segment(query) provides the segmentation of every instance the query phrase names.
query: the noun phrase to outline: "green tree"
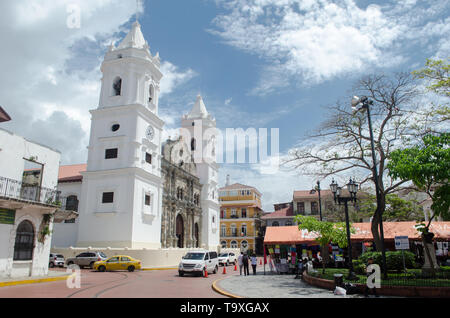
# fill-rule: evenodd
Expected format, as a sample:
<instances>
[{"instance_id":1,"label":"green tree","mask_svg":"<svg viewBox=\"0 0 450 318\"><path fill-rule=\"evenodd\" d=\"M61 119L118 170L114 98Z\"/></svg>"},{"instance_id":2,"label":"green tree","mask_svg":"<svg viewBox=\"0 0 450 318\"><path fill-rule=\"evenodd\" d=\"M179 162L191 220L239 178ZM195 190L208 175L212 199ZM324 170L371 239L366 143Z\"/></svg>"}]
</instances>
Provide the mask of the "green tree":
<instances>
[{"instance_id":1,"label":"green tree","mask_svg":"<svg viewBox=\"0 0 450 318\"><path fill-rule=\"evenodd\" d=\"M328 260L329 259L328 246L331 242L338 245L342 248L347 247L347 231L345 222L340 222L336 223L317 220L315 217L299 215L293 217L297 223L300 230L306 230L311 233L315 233L317 236L316 240L321 247L322 253L322 257L323 273L325 273L325 267ZM355 234L355 229L350 225L350 232Z\"/></svg>"},{"instance_id":2,"label":"green tree","mask_svg":"<svg viewBox=\"0 0 450 318\"><path fill-rule=\"evenodd\" d=\"M411 200L406 200L401 198L396 194L388 194L386 197L386 208L383 217L383 222L415 221L423 220L423 210L417 201ZM362 216L372 215L376 209L376 197L373 195L368 195L367 197L360 199L359 208L361 217Z\"/></svg>"},{"instance_id":3,"label":"green tree","mask_svg":"<svg viewBox=\"0 0 450 318\"><path fill-rule=\"evenodd\" d=\"M419 225L418 229L422 234L422 238L425 248L426 256L431 264L433 264L431 254L428 248L428 243L432 235L429 230L432 220L437 216L441 216L444 218L450 218L450 187L449 183L450 175L450 133L442 133L440 136L428 135L422 138L423 144L401 150L397 150L391 153L390 160L388 166L391 177L404 180L411 180L418 189L428 194L433 202L431 208L432 214L427 225L423 224ZM432 265L432 273L434 274L434 269Z\"/></svg>"},{"instance_id":4,"label":"green tree","mask_svg":"<svg viewBox=\"0 0 450 318\"><path fill-rule=\"evenodd\" d=\"M433 202L431 207L433 214L429 221L429 224L425 227L428 229L431 222L435 216L442 216L444 219L450 217L449 206L450 208L450 187L449 183L450 175L450 133L443 133L439 136L427 135L422 138L422 144L409 148L392 152L390 158L388 165L390 176L396 179L411 180L417 188L429 195Z\"/></svg>"},{"instance_id":5,"label":"green tree","mask_svg":"<svg viewBox=\"0 0 450 318\"><path fill-rule=\"evenodd\" d=\"M431 133L438 134L448 130L447 126L450 119L450 108L448 96L450 98L450 70L449 57L445 60L439 60L427 59L425 67L419 70L412 72L413 76L417 79L422 79L425 81L426 91L434 93L441 97L438 105L431 103L427 107L423 107L417 114L421 119L417 126L419 136L423 136Z\"/></svg>"}]
</instances>

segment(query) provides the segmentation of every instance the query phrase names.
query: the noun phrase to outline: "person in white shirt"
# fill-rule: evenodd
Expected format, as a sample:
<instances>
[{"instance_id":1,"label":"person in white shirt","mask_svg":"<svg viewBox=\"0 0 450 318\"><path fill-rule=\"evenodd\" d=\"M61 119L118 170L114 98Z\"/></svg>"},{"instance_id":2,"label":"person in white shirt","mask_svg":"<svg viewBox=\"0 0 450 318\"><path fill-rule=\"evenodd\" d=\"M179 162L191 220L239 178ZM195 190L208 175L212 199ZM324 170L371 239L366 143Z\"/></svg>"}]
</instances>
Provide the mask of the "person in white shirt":
<instances>
[{"instance_id":1,"label":"person in white shirt","mask_svg":"<svg viewBox=\"0 0 450 318\"><path fill-rule=\"evenodd\" d=\"M256 275L256 273L257 259L256 254L253 254L251 257L251 263L253 271L253 274Z\"/></svg>"},{"instance_id":2,"label":"person in white shirt","mask_svg":"<svg viewBox=\"0 0 450 318\"><path fill-rule=\"evenodd\" d=\"M238 258L238 263L240 271L240 275L242 275L243 261L243 253L242 251Z\"/></svg>"}]
</instances>

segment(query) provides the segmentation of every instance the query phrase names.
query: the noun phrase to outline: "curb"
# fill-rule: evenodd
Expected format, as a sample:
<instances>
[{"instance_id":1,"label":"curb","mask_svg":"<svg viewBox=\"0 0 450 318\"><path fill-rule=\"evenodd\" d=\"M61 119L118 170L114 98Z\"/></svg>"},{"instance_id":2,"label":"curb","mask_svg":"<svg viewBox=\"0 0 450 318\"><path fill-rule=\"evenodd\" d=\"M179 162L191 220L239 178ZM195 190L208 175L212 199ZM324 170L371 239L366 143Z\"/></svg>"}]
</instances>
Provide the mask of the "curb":
<instances>
[{"instance_id":1,"label":"curb","mask_svg":"<svg viewBox=\"0 0 450 318\"><path fill-rule=\"evenodd\" d=\"M34 279L24 280L5 282L0 282L0 287L14 286L18 285L31 284L41 283L59 281L66 280L72 276L73 275L68 275L64 276L48 278Z\"/></svg>"},{"instance_id":2,"label":"curb","mask_svg":"<svg viewBox=\"0 0 450 318\"><path fill-rule=\"evenodd\" d=\"M218 293L222 295L226 296L230 298L246 298L244 297L235 295L227 292L223 290L218 287L218 282L222 281L223 280L227 278L221 278L223 279L219 279L213 282L212 287L213 290Z\"/></svg>"}]
</instances>

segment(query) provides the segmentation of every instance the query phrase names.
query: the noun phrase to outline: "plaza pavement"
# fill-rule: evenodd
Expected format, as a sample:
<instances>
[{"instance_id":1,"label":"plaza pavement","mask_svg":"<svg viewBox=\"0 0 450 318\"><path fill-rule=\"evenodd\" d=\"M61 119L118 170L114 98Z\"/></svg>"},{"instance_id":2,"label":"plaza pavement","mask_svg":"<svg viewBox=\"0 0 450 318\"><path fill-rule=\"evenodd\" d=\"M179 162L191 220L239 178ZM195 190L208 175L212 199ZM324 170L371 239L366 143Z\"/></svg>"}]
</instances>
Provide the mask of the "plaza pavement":
<instances>
[{"instance_id":1,"label":"plaza pavement","mask_svg":"<svg viewBox=\"0 0 450 318\"><path fill-rule=\"evenodd\" d=\"M243 298L359 298L364 297L361 295L348 295L344 296L338 295L334 295L333 291L324 289L309 285L300 279L294 279L295 275L279 275L266 272L265 276L262 267L257 271L257 275L253 275L250 268L250 275L246 276L238 274L224 278L215 282L214 287L216 291L224 294L230 297Z\"/></svg>"}]
</instances>

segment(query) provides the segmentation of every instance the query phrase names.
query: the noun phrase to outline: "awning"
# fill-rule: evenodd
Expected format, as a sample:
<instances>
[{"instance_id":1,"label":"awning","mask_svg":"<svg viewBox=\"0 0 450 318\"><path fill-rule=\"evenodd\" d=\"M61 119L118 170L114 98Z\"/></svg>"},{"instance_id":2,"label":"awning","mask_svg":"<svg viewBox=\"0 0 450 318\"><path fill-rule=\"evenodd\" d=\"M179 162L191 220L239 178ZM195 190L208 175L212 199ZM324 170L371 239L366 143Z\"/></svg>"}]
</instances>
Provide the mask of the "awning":
<instances>
[{"instance_id":1,"label":"awning","mask_svg":"<svg viewBox=\"0 0 450 318\"><path fill-rule=\"evenodd\" d=\"M314 233L310 233L305 230L300 231L297 226L284 226L280 227L267 227L264 240L264 244L268 245L279 244L317 244L316 237L318 236ZM393 241L396 236L408 236L410 240L421 240L420 233L415 229L416 222L383 222L384 238L387 241ZM352 225L356 232L355 234L351 234L351 240L355 242L362 242L373 241L373 237L371 231L371 223L353 223ZM432 222L429 230L435 234L434 239L446 241L450 240L450 222Z\"/></svg>"}]
</instances>

